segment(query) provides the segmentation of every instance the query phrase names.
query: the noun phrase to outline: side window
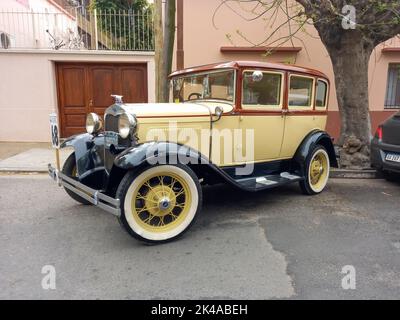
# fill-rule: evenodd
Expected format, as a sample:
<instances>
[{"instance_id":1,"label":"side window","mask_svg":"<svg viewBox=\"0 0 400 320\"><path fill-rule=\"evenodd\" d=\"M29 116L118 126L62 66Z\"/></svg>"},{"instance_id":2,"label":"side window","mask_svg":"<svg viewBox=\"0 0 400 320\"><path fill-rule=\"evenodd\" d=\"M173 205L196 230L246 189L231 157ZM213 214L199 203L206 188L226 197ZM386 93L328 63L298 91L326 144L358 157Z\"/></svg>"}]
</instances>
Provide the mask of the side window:
<instances>
[{"instance_id":1,"label":"side window","mask_svg":"<svg viewBox=\"0 0 400 320\"><path fill-rule=\"evenodd\" d=\"M243 73L243 92L242 103L244 108L249 108L260 107L258 108L268 107L277 108L281 106L282 80L283 76L279 73L264 72L256 71L247 71Z\"/></svg>"},{"instance_id":2,"label":"side window","mask_svg":"<svg viewBox=\"0 0 400 320\"><path fill-rule=\"evenodd\" d=\"M326 82L321 80L318 80L317 84L316 97L316 107L319 108L324 108L326 107L327 99L327 92L328 86Z\"/></svg>"},{"instance_id":3,"label":"side window","mask_svg":"<svg viewBox=\"0 0 400 320\"><path fill-rule=\"evenodd\" d=\"M298 76L291 76L290 79L289 102L289 106L300 107L312 107L312 99L314 79L306 77Z\"/></svg>"}]
</instances>

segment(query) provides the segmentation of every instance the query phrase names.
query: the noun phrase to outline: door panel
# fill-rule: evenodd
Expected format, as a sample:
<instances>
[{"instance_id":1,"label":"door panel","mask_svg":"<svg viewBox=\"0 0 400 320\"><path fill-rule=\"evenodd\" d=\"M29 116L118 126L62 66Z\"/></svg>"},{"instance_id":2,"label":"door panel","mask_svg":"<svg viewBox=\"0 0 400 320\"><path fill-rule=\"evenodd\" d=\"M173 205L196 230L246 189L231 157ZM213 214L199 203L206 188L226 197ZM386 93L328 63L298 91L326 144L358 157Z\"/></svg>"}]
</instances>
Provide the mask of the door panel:
<instances>
[{"instance_id":1,"label":"door panel","mask_svg":"<svg viewBox=\"0 0 400 320\"><path fill-rule=\"evenodd\" d=\"M114 86L115 82L114 75L114 68L111 66L90 66L89 69L90 89L89 96L90 97L89 104L90 111L96 113L102 117L106 108L113 104L113 100L111 95L116 93Z\"/></svg>"},{"instance_id":2,"label":"door panel","mask_svg":"<svg viewBox=\"0 0 400 320\"><path fill-rule=\"evenodd\" d=\"M147 86L147 64L108 64L72 63L59 63L56 65L57 75L57 80L58 100L61 130L61 135L63 138L76 134L85 132L85 121L87 113L94 112L103 117L106 108L113 104L113 100L110 94L123 94L125 103L144 103L148 102Z\"/></svg>"},{"instance_id":3,"label":"door panel","mask_svg":"<svg viewBox=\"0 0 400 320\"><path fill-rule=\"evenodd\" d=\"M279 158L283 139L284 127L284 117L282 114L260 115L249 115L243 114L241 118L240 126L242 130L249 129L254 131L254 161L256 162L271 161Z\"/></svg>"},{"instance_id":4,"label":"door panel","mask_svg":"<svg viewBox=\"0 0 400 320\"><path fill-rule=\"evenodd\" d=\"M59 104L62 108L59 113L60 114L61 134L63 136L69 136L81 131L81 129L86 122L78 119L85 119L88 110L87 105L87 84L85 72L85 66L67 65L60 68L58 68L58 94Z\"/></svg>"},{"instance_id":5,"label":"door panel","mask_svg":"<svg viewBox=\"0 0 400 320\"><path fill-rule=\"evenodd\" d=\"M79 108L85 108L85 94L84 90L80 90L81 86L86 84L85 79L84 68L67 68L63 70L65 90L64 92L72 93L74 94L67 94L63 96L65 107L70 108L76 107Z\"/></svg>"},{"instance_id":6,"label":"door panel","mask_svg":"<svg viewBox=\"0 0 400 320\"><path fill-rule=\"evenodd\" d=\"M120 91L124 97L124 101L129 101L132 103L143 103L147 102L147 71L143 68L133 68L121 67L120 70L120 83L122 87Z\"/></svg>"},{"instance_id":7,"label":"door panel","mask_svg":"<svg viewBox=\"0 0 400 320\"><path fill-rule=\"evenodd\" d=\"M289 99L288 112L286 113L284 138L280 158L292 158L305 137L315 129L325 130L327 116L325 111L315 111L315 95L316 79L313 77L294 74L289 75Z\"/></svg>"},{"instance_id":8,"label":"door panel","mask_svg":"<svg viewBox=\"0 0 400 320\"><path fill-rule=\"evenodd\" d=\"M240 128L245 136L247 130L252 130L254 138L251 142L254 151L253 162L261 162L272 161L279 158L283 139L284 127L285 122L282 110L284 102L284 85L285 73L268 70L244 70L242 76L243 80L242 87L242 109L240 117ZM249 146L244 143L243 150L250 150ZM254 72L258 72L258 77L256 77Z\"/></svg>"},{"instance_id":9,"label":"door panel","mask_svg":"<svg viewBox=\"0 0 400 320\"><path fill-rule=\"evenodd\" d=\"M85 126L86 116L86 114L78 115L72 115L68 114L64 117L66 118L66 122L70 125L74 127L80 127Z\"/></svg>"},{"instance_id":10,"label":"door panel","mask_svg":"<svg viewBox=\"0 0 400 320\"><path fill-rule=\"evenodd\" d=\"M293 115L288 114L286 117L285 129L284 138L284 142L282 146L281 158L292 158L300 145L306 136L311 132L316 129L321 130L325 130L327 115L319 115L307 114L305 113L301 115L291 114Z\"/></svg>"}]
</instances>

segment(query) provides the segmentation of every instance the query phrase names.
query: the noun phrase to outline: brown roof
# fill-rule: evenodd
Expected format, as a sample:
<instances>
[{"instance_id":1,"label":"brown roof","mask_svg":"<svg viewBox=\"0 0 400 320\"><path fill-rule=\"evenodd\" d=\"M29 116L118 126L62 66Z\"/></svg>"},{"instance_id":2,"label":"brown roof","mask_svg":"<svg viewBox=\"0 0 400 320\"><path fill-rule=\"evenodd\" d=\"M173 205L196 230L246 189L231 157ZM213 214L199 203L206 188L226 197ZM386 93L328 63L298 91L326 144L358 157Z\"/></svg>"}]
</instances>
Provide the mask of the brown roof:
<instances>
[{"instance_id":1,"label":"brown roof","mask_svg":"<svg viewBox=\"0 0 400 320\"><path fill-rule=\"evenodd\" d=\"M327 79L328 77L323 73L317 70L312 69L293 65L285 64L274 63L251 61L228 61L230 62L225 62L205 65L189 68L174 72L169 76L171 77L191 73L221 69L227 69L251 68L274 69L279 70L290 71L299 73L310 74L316 76L322 77Z\"/></svg>"}]
</instances>

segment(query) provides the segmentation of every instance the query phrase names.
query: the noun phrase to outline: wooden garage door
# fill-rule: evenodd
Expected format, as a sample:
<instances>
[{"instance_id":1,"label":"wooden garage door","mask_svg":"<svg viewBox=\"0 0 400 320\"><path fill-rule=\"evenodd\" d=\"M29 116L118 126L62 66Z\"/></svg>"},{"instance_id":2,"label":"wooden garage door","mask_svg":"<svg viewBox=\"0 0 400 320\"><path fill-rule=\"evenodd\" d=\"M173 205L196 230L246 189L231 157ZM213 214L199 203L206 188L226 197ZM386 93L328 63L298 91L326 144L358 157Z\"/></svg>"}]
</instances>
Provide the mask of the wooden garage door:
<instances>
[{"instance_id":1,"label":"wooden garage door","mask_svg":"<svg viewBox=\"0 0 400 320\"><path fill-rule=\"evenodd\" d=\"M93 112L103 116L106 108L113 104L112 94L124 95L124 102L129 103L144 103L148 102L147 87L147 64L93 64L71 63L59 63L56 65L57 75L58 101L60 118L61 134L63 138L76 134L86 132L85 127L86 114Z\"/></svg>"}]
</instances>

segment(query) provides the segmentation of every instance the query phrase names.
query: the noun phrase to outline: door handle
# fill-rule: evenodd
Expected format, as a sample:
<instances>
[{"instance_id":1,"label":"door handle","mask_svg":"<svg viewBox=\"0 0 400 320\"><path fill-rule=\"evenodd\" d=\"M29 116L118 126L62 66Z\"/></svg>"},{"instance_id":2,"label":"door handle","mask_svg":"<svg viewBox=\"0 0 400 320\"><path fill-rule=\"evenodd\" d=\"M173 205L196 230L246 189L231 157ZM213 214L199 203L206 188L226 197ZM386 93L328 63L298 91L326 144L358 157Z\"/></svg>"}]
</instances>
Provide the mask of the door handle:
<instances>
[{"instance_id":1,"label":"door handle","mask_svg":"<svg viewBox=\"0 0 400 320\"><path fill-rule=\"evenodd\" d=\"M91 100L93 99L89 100L89 107L92 107L93 105L93 100Z\"/></svg>"}]
</instances>

